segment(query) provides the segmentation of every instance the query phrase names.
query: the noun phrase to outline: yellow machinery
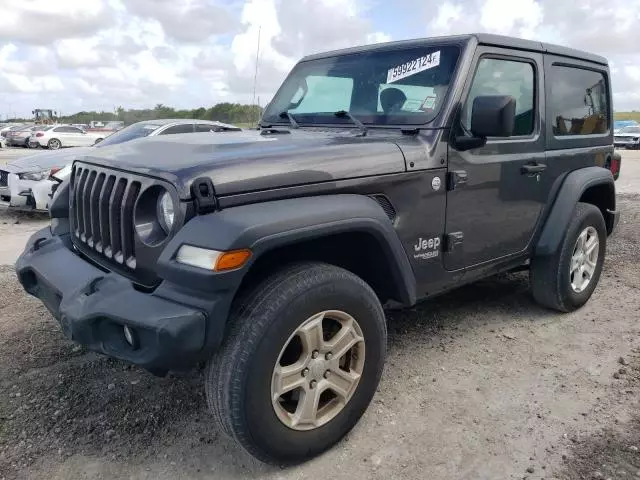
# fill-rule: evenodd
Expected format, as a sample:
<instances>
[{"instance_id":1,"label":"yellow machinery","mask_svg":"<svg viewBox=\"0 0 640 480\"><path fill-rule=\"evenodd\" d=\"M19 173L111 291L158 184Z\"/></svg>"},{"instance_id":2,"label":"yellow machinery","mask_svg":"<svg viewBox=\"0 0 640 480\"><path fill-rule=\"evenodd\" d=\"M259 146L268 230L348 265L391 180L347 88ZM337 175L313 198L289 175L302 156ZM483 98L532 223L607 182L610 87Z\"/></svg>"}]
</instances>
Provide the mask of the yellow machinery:
<instances>
[{"instance_id":1,"label":"yellow machinery","mask_svg":"<svg viewBox=\"0 0 640 480\"><path fill-rule=\"evenodd\" d=\"M34 116L34 123L39 125L43 124L44 125L51 124L55 123L55 116L56 112L50 109L36 109L31 112Z\"/></svg>"}]
</instances>

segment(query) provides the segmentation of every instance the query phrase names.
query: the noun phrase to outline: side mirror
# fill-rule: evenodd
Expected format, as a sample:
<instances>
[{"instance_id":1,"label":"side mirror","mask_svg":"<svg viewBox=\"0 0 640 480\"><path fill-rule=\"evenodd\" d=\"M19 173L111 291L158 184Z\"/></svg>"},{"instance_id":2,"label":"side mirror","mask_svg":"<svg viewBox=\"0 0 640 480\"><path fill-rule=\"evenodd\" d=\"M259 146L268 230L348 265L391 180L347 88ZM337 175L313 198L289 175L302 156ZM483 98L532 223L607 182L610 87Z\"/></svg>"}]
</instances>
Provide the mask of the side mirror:
<instances>
[{"instance_id":1,"label":"side mirror","mask_svg":"<svg viewBox=\"0 0 640 480\"><path fill-rule=\"evenodd\" d=\"M472 149L481 147L485 145L488 137L510 137L513 133L515 122L515 112L516 102L514 98L510 96L479 96L474 99L472 107L471 118L471 129L472 137L466 136L456 136L455 141L456 150L465 151Z\"/></svg>"},{"instance_id":2,"label":"side mirror","mask_svg":"<svg viewBox=\"0 0 640 480\"><path fill-rule=\"evenodd\" d=\"M472 110L471 123L471 131L474 136L482 138L493 137L510 137L513 133L515 122L515 118L516 100L511 96L479 96L474 99Z\"/></svg>"}]
</instances>

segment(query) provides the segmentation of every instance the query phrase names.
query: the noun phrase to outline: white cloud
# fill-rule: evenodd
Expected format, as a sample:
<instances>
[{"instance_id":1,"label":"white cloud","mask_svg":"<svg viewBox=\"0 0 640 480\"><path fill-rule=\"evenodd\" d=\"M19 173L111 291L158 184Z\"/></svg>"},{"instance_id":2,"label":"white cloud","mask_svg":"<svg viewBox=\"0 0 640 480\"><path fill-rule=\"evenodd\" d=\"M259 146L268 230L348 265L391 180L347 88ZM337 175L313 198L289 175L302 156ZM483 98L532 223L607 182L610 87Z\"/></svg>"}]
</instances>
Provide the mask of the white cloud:
<instances>
[{"instance_id":1,"label":"white cloud","mask_svg":"<svg viewBox=\"0 0 640 480\"><path fill-rule=\"evenodd\" d=\"M553 0L445 0L441 2L356 0L1 0L2 12L0 27L0 93L11 98L11 109L26 116L36 106L51 106L65 111L153 106L158 103L184 108L211 105L220 101L247 102L251 100L259 29L261 34L257 92L262 104L266 103L292 66L304 55L361 44L384 42L394 39L484 31L548 41L603 54L611 60L616 107L620 109L640 108L640 54L637 47L640 42L640 0L584 0L578 4Z\"/></svg>"},{"instance_id":2,"label":"white cloud","mask_svg":"<svg viewBox=\"0 0 640 480\"><path fill-rule=\"evenodd\" d=\"M0 40L46 45L58 39L90 35L104 28L108 28L112 20L111 12L103 0L28 0L3 0L2 5L2 22L0 22Z\"/></svg>"},{"instance_id":3,"label":"white cloud","mask_svg":"<svg viewBox=\"0 0 640 480\"><path fill-rule=\"evenodd\" d=\"M480 25L486 30L502 34L513 34L525 38L530 38L535 36L535 31L542 21L542 9L539 3L534 0L522 0L518 1L510 0L486 0L483 6L480 18Z\"/></svg>"}]
</instances>

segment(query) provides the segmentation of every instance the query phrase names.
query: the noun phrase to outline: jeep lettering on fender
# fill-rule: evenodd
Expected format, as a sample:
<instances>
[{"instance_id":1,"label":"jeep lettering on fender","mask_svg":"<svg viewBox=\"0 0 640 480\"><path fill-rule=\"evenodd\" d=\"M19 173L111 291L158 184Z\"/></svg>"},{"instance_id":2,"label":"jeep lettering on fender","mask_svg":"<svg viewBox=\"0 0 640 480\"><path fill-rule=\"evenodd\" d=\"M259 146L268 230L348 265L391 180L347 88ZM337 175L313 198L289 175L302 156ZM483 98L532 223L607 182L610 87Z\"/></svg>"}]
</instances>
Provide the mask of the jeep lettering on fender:
<instances>
[{"instance_id":1,"label":"jeep lettering on fender","mask_svg":"<svg viewBox=\"0 0 640 480\"><path fill-rule=\"evenodd\" d=\"M439 249L441 241L439 237L427 239L419 238L417 242L414 246L415 253L414 256L415 259L420 259L424 260L437 257L439 254Z\"/></svg>"},{"instance_id":2,"label":"jeep lettering on fender","mask_svg":"<svg viewBox=\"0 0 640 480\"><path fill-rule=\"evenodd\" d=\"M384 306L406 306L490 274L528 268L533 298L547 307L566 312L581 308L595 291L602 270L607 240L618 220L614 183L621 161L614 154L609 66L603 57L558 46L493 35L468 35L375 45L305 57L293 69L263 113L259 130L230 131L221 136L202 133L152 137L94 149L74 160L70 177L57 188L50 207L51 225L32 236L15 267L24 289L42 301L72 339L92 350L141 366L158 375L206 362L205 388L208 404L218 428L260 460L281 464L301 462L333 446L355 425L373 398L384 368L387 336Z\"/></svg>"}]
</instances>

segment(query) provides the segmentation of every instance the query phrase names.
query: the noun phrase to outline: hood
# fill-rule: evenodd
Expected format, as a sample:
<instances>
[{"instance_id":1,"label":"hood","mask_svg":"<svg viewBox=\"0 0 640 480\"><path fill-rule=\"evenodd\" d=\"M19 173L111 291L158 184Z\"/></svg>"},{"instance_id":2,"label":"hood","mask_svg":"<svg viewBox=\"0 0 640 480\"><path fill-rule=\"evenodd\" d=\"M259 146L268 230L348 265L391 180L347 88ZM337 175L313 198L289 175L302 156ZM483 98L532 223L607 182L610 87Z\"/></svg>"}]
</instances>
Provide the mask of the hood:
<instances>
[{"instance_id":1,"label":"hood","mask_svg":"<svg viewBox=\"0 0 640 480\"><path fill-rule=\"evenodd\" d=\"M52 151L41 151L32 155L24 156L7 163L7 169L13 172L19 172L38 171L48 169L55 167L63 167L71 163L79 156L85 155L91 151L94 147L78 147L74 148L63 149Z\"/></svg>"},{"instance_id":2,"label":"hood","mask_svg":"<svg viewBox=\"0 0 640 480\"><path fill-rule=\"evenodd\" d=\"M366 137L356 136L353 129L336 128L332 131L290 130L282 129L282 133L261 134L258 130L245 130L236 132L169 135L142 138L121 144L94 149L79 160L108 167L113 167L166 180L176 186L181 198L190 198L190 184L199 177L211 178L217 195L224 195L374 175L405 172L405 157L396 142L402 138L399 131L376 132L371 129Z\"/></svg>"}]
</instances>

